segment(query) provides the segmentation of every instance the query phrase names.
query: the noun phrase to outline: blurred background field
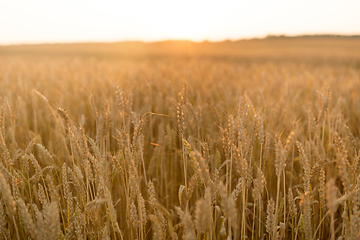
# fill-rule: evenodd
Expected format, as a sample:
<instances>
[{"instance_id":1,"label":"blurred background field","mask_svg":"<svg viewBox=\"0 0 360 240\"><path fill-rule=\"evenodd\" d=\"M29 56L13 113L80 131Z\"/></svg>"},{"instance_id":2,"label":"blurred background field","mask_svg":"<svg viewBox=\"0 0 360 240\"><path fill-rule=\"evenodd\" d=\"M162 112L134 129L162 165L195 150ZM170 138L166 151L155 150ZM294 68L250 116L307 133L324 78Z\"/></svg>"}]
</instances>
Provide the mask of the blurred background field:
<instances>
[{"instance_id":1,"label":"blurred background field","mask_svg":"<svg viewBox=\"0 0 360 240\"><path fill-rule=\"evenodd\" d=\"M264 59L291 58L308 60L312 58L324 60L334 59L343 60L358 60L360 50L359 45L360 36L305 35L296 37L269 36L263 39L252 39L233 41L229 40L220 42L203 42L179 41L172 40L159 42L135 42L137 41L106 43L74 43L56 44L18 45L0 46L1 55L11 55L15 54L28 55L74 56L83 57L122 58L140 58L166 56L167 57L211 57L257 58Z\"/></svg>"}]
</instances>

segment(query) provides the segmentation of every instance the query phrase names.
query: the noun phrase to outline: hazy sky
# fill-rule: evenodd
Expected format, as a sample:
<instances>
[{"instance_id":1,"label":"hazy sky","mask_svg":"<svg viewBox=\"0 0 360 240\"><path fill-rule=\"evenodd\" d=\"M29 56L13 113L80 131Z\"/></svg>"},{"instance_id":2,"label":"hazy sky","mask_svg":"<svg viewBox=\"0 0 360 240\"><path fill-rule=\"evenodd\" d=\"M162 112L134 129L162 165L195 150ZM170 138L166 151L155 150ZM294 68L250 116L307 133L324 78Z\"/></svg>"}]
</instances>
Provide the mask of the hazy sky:
<instances>
[{"instance_id":1,"label":"hazy sky","mask_svg":"<svg viewBox=\"0 0 360 240\"><path fill-rule=\"evenodd\" d=\"M128 0L124 1L106 0L98 1L84 0L0 0L0 44L22 43L57 42L111 41L134 40L152 41L170 39L188 39L196 41L234 39L256 37L261 37L271 34L287 34L291 35L300 34L330 33L337 34L360 34L360 0L354 0L303 0L299 1L281 0L239 0L235 1L225 0L218 1L188 0L175 1L167 0Z\"/></svg>"}]
</instances>

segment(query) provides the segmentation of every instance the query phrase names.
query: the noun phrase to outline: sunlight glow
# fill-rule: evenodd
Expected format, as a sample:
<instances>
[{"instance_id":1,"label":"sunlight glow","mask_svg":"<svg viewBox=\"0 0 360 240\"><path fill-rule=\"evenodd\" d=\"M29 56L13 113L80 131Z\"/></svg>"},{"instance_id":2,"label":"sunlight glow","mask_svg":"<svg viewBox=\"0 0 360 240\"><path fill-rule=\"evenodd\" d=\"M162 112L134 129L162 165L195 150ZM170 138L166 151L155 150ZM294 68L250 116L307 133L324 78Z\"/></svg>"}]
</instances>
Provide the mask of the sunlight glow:
<instances>
[{"instance_id":1,"label":"sunlight glow","mask_svg":"<svg viewBox=\"0 0 360 240\"><path fill-rule=\"evenodd\" d=\"M0 1L0 44L46 42L117 41L130 40L153 41L169 39L187 39L196 41L233 39L257 37L263 37L269 34L314 34L318 33L345 34L360 34L360 18L357 13L360 8L360 1L349 0L339 1L311 1L307 0L294 2L282 0L268 1L263 0L255 1L206 1L202 0L194 1L187 0L177 1L156 0L152 1L120 1L110 0L98 1L72 0L54 1L36 0L32 1L20 0Z\"/></svg>"}]
</instances>

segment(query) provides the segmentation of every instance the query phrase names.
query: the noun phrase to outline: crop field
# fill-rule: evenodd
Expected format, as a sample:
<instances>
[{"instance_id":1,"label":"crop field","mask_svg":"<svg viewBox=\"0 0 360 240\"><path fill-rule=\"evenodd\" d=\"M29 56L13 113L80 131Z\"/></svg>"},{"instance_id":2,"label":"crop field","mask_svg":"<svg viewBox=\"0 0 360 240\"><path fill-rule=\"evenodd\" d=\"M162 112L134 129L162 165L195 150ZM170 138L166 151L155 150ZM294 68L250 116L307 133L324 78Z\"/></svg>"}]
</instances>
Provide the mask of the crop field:
<instances>
[{"instance_id":1,"label":"crop field","mask_svg":"<svg viewBox=\"0 0 360 240\"><path fill-rule=\"evenodd\" d=\"M360 239L360 38L332 37L310 37L284 38L280 37L217 43L177 41L150 43L139 42L0 46L0 239L205 239L209 240L222 239Z\"/></svg>"}]
</instances>

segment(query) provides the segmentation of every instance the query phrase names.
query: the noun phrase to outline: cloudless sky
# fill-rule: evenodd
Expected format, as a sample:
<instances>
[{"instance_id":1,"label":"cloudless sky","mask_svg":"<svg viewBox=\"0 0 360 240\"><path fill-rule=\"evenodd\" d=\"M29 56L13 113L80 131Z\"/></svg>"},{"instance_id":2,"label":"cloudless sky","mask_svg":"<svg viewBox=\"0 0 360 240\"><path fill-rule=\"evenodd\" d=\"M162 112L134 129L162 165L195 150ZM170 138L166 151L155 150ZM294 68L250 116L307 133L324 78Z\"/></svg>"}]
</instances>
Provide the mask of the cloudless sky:
<instances>
[{"instance_id":1,"label":"cloudless sky","mask_svg":"<svg viewBox=\"0 0 360 240\"><path fill-rule=\"evenodd\" d=\"M219 1L201 0L183 0L179 1L165 0L97 0L0 0L0 44L59 42L83 42L136 40L149 41L172 39L187 39L195 41L201 41L205 40L216 41L228 39L263 37L269 34L285 34L289 35L306 34L360 34L360 0L303 0L299 1L279 0L223 0Z\"/></svg>"}]
</instances>

